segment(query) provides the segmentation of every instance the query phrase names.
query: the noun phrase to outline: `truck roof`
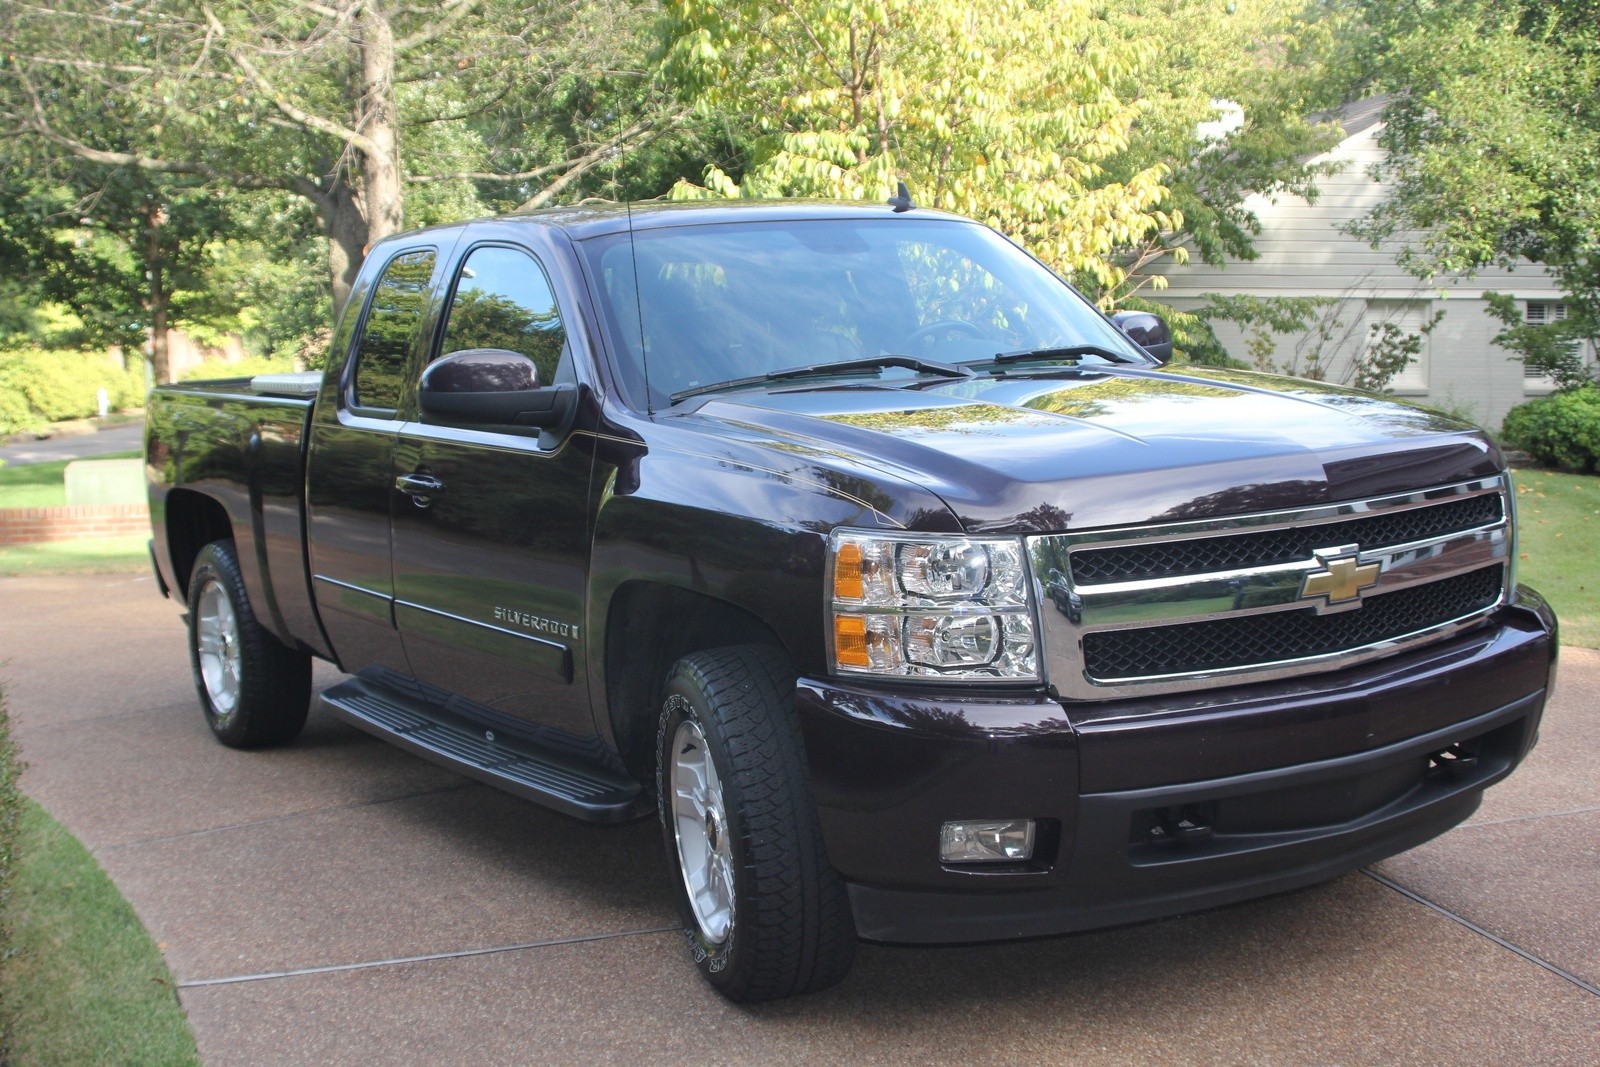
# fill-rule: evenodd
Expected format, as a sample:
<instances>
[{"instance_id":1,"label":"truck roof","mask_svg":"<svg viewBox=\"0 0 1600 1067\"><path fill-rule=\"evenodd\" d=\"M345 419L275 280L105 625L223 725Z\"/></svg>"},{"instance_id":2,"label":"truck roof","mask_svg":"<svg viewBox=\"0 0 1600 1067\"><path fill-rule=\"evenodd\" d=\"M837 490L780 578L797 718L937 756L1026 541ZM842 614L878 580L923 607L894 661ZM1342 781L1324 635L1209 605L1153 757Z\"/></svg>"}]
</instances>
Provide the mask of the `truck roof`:
<instances>
[{"instance_id":1,"label":"truck roof","mask_svg":"<svg viewBox=\"0 0 1600 1067\"><path fill-rule=\"evenodd\" d=\"M540 226L563 230L576 240L628 230L630 224L637 230L689 225L781 220L812 220L875 217L934 218L971 223L971 219L939 210L919 208L898 212L883 202L806 199L651 201L631 203L592 203L539 209L532 211L444 224L385 237L384 243L424 232L447 232L485 223L509 226Z\"/></svg>"}]
</instances>

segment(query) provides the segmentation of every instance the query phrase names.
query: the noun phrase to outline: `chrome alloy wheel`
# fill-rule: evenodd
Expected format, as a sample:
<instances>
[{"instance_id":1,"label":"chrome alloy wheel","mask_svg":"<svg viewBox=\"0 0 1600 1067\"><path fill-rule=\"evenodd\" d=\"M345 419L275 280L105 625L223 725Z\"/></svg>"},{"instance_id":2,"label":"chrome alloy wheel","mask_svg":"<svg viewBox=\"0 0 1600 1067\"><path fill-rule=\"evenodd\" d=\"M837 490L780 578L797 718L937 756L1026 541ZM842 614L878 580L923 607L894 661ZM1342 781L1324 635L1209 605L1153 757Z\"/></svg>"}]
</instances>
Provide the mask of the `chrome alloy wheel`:
<instances>
[{"instance_id":1,"label":"chrome alloy wheel","mask_svg":"<svg viewBox=\"0 0 1600 1067\"><path fill-rule=\"evenodd\" d=\"M729 828L721 785L701 729L695 721L686 717L676 728L671 751L672 809L679 865L699 931L708 943L720 945L727 940L732 926L734 906L733 863Z\"/></svg>"},{"instance_id":2,"label":"chrome alloy wheel","mask_svg":"<svg viewBox=\"0 0 1600 1067\"><path fill-rule=\"evenodd\" d=\"M235 611L220 583L211 580L203 587L198 600L195 630L200 672L209 698L218 719L227 719L238 707L241 693L239 628Z\"/></svg>"}]
</instances>

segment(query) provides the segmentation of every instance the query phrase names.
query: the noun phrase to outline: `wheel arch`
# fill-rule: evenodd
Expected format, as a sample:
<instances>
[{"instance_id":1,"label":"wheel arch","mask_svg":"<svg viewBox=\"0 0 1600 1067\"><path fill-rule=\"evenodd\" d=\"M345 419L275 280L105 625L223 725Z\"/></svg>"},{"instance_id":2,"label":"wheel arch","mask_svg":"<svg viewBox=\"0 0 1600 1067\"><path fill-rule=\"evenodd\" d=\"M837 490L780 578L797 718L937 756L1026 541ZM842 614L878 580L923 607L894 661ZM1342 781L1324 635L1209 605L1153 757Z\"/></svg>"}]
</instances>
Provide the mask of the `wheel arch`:
<instances>
[{"instance_id":1,"label":"wheel arch","mask_svg":"<svg viewBox=\"0 0 1600 1067\"><path fill-rule=\"evenodd\" d=\"M192 489L174 488L165 495L165 527L168 555L180 599L187 600L192 572L197 558L206 545L214 541L235 539L233 524L222 504L214 498Z\"/></svg>"},{"instance_id":2,"label":"wheel arch","mask_svg":"<svg viewBox=\"0 0 1600 1067\"><path fill-rule=\"evenodd\" d=\"M768 644L793 661L793 655L773 628L751 612L725 600L679 586L650 580L633 580L621 585L610 600L602 649L606 712L614 744L630 774L643 783L654 781L657 719L667 676L674 662L694 652L731 645Z\"/></svg>"}]
</instances>

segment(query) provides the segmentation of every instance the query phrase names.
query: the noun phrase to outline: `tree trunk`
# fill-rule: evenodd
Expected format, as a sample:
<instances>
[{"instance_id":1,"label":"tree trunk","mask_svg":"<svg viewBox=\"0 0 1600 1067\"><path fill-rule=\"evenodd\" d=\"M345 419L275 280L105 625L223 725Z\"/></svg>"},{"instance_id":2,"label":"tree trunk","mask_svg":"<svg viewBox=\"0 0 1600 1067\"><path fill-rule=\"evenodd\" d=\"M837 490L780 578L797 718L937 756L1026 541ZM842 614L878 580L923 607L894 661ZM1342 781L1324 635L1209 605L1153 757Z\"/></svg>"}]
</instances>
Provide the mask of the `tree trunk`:
<instances>
[{"instance_id":1,"label":"tree trunk","mask_svg":"<svg viewBox=\"0 0 1600 1067\"><path fill-rule=\"evenodd\" d=\"M316 201L323 217L328 246L328 262L332 287L333 320L337 322L347 303L352 286L364 260L369 238L369 228L352 189L340 182L324 197Z\"/></svg>"},{"instance_id":2,"label":"tree trunk","mask_svg":"<svg viewBox=\"0 0 1600 1067\"><path fill-rule=\"evenodd\" d=\"M167 294L163 293L157 294L152 292L150 335L151 359L153 377L157 385L170 384L173 380L169 355L169 315Z\"/></svg>"},{"instance_id":3,"label":"tree trunk","mask_svg":"<svg viewBox=\"0 0 1600 1067\"><path fill-rule=\"evenodd\" d=\"M372 146L361 154L361 192L370 243L403 230L403 194L399 153L399 120L394 80L396 49L390 17L378 0L362 4L357 22L361 80L357 127Z\"/></svg>"},{"instance_id":4,"label":"tree trunk","mask_svg":"<svg viewBox=\"0 0 1600 1067\"><path fill-rule=\"evenodd\" d=\"M173 379L169 356L169 322L170 294L165 290L164 259L160 229L165 220L164 205L148 200L143 211L145 222L145 239L144 256L147 280L145 307L150 314L149 335L151 367L155 385L170 384Z\"/></svg>"}]
</instances>

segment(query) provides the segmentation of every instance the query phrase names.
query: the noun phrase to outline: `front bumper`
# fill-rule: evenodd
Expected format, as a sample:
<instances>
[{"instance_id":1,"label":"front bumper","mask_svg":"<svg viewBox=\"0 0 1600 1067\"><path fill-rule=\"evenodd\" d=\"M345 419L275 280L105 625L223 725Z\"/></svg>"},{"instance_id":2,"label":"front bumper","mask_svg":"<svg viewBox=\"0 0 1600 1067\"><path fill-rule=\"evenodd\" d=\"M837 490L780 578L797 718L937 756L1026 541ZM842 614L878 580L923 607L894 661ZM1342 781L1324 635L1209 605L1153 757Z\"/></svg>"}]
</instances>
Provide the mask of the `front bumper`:
<instances>
[{"instance_id":1,"label":"front bumper","mask_svg":"<svg viewBox=\"0 0 1600 1067\"><path fill-rule=\"evenodd\" d=\"M1061 703L1035 692L996 696L877 689L802 678L797 701L829 859L848 881L859 934L869 939L902 942L963 942L1055 934L1176 914L1311 884L1419 844L1470 816L1487 786L1509 774L1534 742L1555 660L1555 620L1541 599L1524 588L1515 603L1470 632L1404 655L1310 678L1135 700ZM1034 860L1014 866L956 869L938 863L939 828L946 820L1035 818L1039 828ZM1176 841L1169 830L1181 818L1205 829Z\"/></svg>"}]
</instances>

